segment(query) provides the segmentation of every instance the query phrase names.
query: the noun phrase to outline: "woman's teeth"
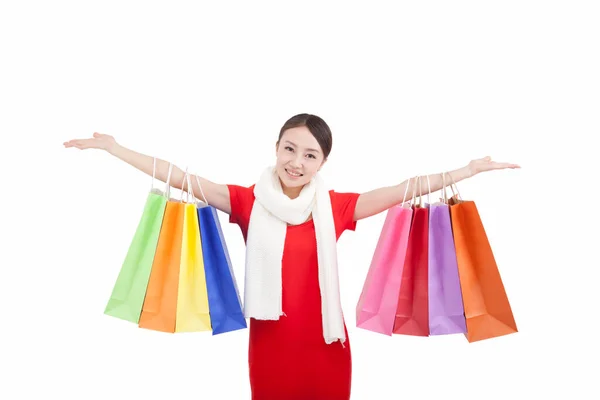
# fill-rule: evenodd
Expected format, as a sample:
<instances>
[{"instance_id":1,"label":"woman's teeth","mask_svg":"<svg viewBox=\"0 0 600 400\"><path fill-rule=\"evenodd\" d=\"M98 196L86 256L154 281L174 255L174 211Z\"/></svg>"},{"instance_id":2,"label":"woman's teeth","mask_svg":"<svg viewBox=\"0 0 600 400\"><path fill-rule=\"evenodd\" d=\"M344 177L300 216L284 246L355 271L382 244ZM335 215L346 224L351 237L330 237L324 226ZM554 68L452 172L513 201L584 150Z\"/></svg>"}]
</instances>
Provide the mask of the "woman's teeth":
<instances>
[{"instance_id":1,"label":"woman's teeth","mask_svg":"<svg viewBox=\"0 0 600 400\"><path fill-rule=\"evenodd\" d=\"M290 171L286 169L286 171L290 176L295 177L300 177L303 175L301 174L295 173Z\"/></svg>"}]
</instances>

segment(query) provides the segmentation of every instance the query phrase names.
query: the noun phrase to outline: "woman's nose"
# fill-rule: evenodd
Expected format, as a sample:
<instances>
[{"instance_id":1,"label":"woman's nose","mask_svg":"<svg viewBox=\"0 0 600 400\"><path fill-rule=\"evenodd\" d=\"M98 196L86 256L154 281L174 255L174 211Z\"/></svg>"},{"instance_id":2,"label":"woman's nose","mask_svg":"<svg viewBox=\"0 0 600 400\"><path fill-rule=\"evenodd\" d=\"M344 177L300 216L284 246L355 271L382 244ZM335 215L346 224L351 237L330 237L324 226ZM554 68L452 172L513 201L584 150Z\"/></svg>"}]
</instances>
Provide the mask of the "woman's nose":
<instances>
[{"instance_id":1,"label":"woman's nose","mask_svg":"<svg viewBox=\"0 0 600 400\"><path fill-rule=\"evenodd\" d=\"M302 158L300 157L294 157L292 161L293 166L296 168L301 168L302 166Z\"/></svg>"}]
</instances>

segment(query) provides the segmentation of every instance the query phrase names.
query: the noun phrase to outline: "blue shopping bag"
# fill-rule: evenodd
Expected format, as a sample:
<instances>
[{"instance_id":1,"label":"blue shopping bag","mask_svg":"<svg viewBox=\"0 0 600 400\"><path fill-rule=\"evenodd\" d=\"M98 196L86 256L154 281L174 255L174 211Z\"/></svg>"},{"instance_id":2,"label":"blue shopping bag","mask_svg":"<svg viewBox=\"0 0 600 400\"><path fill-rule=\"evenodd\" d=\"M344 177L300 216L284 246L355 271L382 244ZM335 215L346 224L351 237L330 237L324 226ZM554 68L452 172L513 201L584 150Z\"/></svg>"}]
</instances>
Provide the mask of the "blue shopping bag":
<instances>
[{"instance_id":1,"label":"blue shopping bag","mask_svg":"<svg viewBox=\"0 0 600 400\"><path fill-rule=\"evenodd\" d=\"M213 335L247 328L246 320L243 313L241 300L237 284L216 208L205 203L198 205L197 211L200 228L203 255L210 316L212 327ZM201 182L197 179L199 187Z\"/></svg>"}]
</instances>

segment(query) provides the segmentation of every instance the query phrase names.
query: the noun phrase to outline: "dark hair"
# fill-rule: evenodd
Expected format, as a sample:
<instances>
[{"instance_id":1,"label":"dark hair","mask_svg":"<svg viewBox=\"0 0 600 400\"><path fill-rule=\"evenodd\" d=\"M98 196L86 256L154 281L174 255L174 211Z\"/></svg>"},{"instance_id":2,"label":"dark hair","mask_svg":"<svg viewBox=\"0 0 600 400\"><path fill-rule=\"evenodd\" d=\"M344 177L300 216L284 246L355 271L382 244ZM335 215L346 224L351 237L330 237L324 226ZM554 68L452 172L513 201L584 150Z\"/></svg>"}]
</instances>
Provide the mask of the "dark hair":
<instances>
[{"instance_id":1,"label":"dark hair","mask_svg":"<svg viewBox=\"0 0 600 400\"><path fill-rule=\"evenodd\" d=\"M280 141L284 133L287 129L305 126L308 128L319 144L324 153L324 160L328 157L332 149L332 134L330 128L323 119L315 115L303 113L304 114L299 114L292 117L284 124L280 131L278 142Z\"/></svg>"}]
</instances>

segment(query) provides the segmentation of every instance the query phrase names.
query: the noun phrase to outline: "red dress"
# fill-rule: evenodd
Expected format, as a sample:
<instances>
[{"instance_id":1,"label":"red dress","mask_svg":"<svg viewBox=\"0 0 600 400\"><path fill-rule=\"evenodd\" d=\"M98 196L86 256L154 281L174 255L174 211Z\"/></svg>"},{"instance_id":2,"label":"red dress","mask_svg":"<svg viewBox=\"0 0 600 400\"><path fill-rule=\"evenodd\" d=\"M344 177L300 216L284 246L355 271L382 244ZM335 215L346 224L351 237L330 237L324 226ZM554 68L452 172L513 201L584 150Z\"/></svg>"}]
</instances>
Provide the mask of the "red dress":
<instances>
[{"instance_id":1,"label":"red dress","mask_svg":"<svg viewBox=\"0 0 600 400\"><path fill-rule=\"evenodd\" d=\"M302 224L287 227L282 264L282 308L286 315L275 321L269 321L250 319L249 362L249 374L253 400L349 400L351 388L351 353L347 330L344 324L347 339L343 346L339 341L328 345L324 341L322 325L320 290L319 286L315 227L312 219ZM254 186L246 187L235 185L228 185L231 203L230 222L238 224L246 241L250 216L255 198L253 192ZM354 230L356 226L353 216L359 193L339 193L332 190L330 194L337 238L347 229Z\"/></svg>"}]
</instances>

